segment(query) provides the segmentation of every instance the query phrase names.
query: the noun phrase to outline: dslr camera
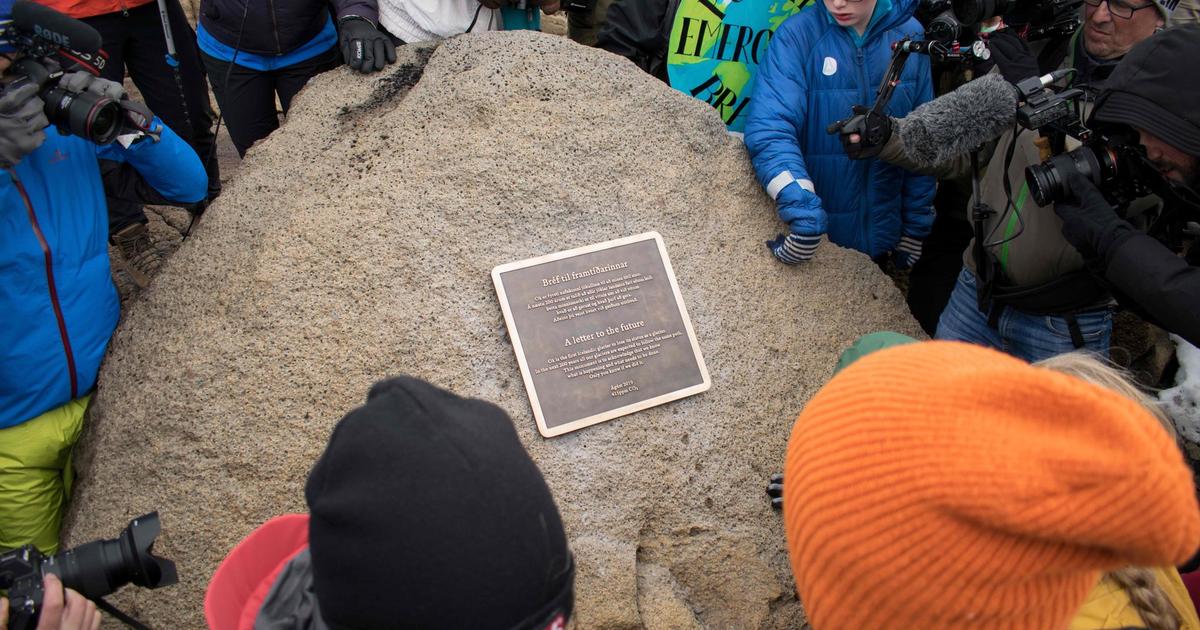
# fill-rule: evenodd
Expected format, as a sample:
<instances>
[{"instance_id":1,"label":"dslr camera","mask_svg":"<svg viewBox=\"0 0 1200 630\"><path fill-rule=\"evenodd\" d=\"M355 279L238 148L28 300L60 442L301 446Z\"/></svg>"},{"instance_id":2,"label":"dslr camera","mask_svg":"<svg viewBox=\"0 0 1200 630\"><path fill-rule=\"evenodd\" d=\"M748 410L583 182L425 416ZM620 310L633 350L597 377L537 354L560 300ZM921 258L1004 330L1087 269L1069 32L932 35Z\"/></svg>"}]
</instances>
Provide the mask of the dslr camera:
<instances>
[{"instance_id":1,"label":"dslr camera","mask_svg":"<svg viewBox=\"0 0 1200 630\"><path fill-rule=\"evenodd\" d=\"M1165 199L1174 196L1166 194L1169 184L1146 159L1145 152L1137 140L1136 134L1119 128L1114 128L1111 133L1090 133L1083 145L1073 150L1055 155L1042 163L1026 167L1025 176L1030 192L1039 205L1046 206L1067 199L1072 194L1065 182L1071 173L1077 173L1094 183L1108 200L1117 206L1123 206L1136 199L1151 194L1160 194Z\"/></svg>"},{"instance_id":2,"label":"dslr camera","mask_svg":"<svg viewBox=\"0 0 1200 630\"><path fill-rule=\"evenodd\" d=\"M93 93L72 91L58 85L65 72L59 60L64 59L84 65L103 66L104 58L98 54L98 50L76 51L63 44L91 39L99 43L100 37L90 26L27 0L19 0L13 4L13 21L6 33L20 55L9 72L20 76L7 89L30 83L37 85L39 95L45 103L45 114L51 124L101 145L113 142L121 131L124 110L118 101ZM70 37L63 32L83 33L86 37Z\"/></svg>"},{"instance_id":3,"label":"dslr camera","mask_svg":"<svg viewBox=\"0 0 1200 630\"><path fill-rule=\"evenodd\" d=\"M152 547L161 530L158 513L154 512L134 519L116 539L93 541L51 556L45 556L32 546L25 546L0 555L0 589L7 589L10 606L9 630L28 630L37 626L43 599L43 576L48 573L57 574L65 587L73 589L89 599L99 599L130 583L153 589L178 582L175 564L169 560L152 555Z\"/></svg>"}]
</instances>

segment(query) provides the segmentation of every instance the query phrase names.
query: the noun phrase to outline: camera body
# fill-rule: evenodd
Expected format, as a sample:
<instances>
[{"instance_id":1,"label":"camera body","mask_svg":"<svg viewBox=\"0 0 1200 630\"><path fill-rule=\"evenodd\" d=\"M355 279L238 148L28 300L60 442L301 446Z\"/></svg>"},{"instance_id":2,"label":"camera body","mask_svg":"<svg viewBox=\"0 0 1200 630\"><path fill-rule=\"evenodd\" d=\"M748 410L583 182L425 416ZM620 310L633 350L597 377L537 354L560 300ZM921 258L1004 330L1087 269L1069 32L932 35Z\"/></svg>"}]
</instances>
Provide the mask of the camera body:
<instances>
[{"instance_id":1,"label":"camera body","mask_svg":"<svg viewBox=\"0 0 1200 630\"><path fill-rule=\"evenodd\" d=\"M1152 194L1162 176L1147 165L1144 150L1129 134L1115 134L1093 133L1084 144L1073 150L1055 155L1043 162L1026 168L1025 175L1030 192L1039 205L1046 206L1066 199L1072 195L1066 182L1071 173L1078 173L1096 185L1105 197L1116 206L1123 206L1138 198Z\"/></svg>"},{"instance_id":2,"label":"camera body","mask_svg":"<svg viewBox=\"0 0 1200 630\"><path fill-rule=\"evenodd\" d=\"M20 57L10 71L21 76L6 89L30 83L37 85L39 95L45 103L45 114L50 123L70 133L102 145L113 142L120 133L122 114L121 105L113 99L87 92L74 92L58 85L65 72L56 57L63 49L55 40L53 31L42 28L37 24L22 24L15 20L8 32ZM70 57L98 57L70 51Z\"/></svg>"},{"instance_id":3,"label":"camera body","mask_svg":"<svg viewBox=\"0 0 1200 630\"><path fill-rule=\"evenodd\" d=\"M36 628L44 594L43 576L48 573L57 574L65 587L73 589L89 599L98 599L130 583L152 589L176 583L178 579L174 562L152 554L152 547L161 530L157 511L134 519L116 539L93 541L51 556L44 555L32 546L25 546L0 555L0 589L7 589L10 603L9 630L23 630Z\"/></svg>"},{"instance_id":4,"label":"camera body","mask_svg":"<svg viewBox=\"0 0 1200 630\"><path fill-rule=\"evenodd\" d=\"M984 21L994 17L1002 16L1009 25L1026 27L1023 36L1027 41L1068 36L1076 31L1082 23L1079 10L1083 0L952 0L953 13L960 23L966 25L977 25Z\"/></svg>"}]
</instances>

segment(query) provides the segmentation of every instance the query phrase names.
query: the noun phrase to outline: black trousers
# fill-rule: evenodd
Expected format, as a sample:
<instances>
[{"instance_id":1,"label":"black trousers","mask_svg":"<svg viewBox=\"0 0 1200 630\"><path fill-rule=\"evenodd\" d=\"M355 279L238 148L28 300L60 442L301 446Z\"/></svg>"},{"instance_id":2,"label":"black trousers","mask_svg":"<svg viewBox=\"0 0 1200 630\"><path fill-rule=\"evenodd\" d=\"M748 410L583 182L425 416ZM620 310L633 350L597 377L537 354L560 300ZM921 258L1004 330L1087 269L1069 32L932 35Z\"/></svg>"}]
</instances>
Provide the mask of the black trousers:
<instances>
[{"instance_id":1,"label":"black trousers","mask_svg":"<svg viewBox=\"0 0 1200 630\"><path fill-rule=\"evenodd\" d=\"M167 49L157 4L153 2L133 9L94 16L83 20L97 30L102 37L104 50L109 54L108 63L101 76L119 83L123 81L126 69L148 106L169 127L193 148L205 165L209 180L209 199L219 194L221 187L218 164L213 150L216 140L213 128L215 116L209 100L208 86L195 35L178 0L166 0L179 66L179 83L174 69L167 63ZM146 218L141 205L109 198L110 234L136 222L145 222Z\"/></svg>"},{"instance_id":2,"label":"black trousers","mask_svg":"<svg viewBox=\"0 0 1200 630\"><path fill-rule=\"evenodd\" d=\"M201 52L219 106L227 128L235 146L241 156L257 141L267 136L280 126L276 106L276 96L286 115L293 98L313 76L337 67L342 61L339 47L335 45L327 51L300 63L270 71L255 70L233 63L226 62Z\"/></svg>"},{"instance_id":3,"label":"black trousers","mask_svg":"<svg viewBox=\"0 0 1200 630\"><path fill-rule=\"evenodd\" d=\"M937 194L934 201L936 214L931 233L924 242L921 257L914 266L910 275L907 302L910 310L924 331L932 337L935 333L942 311L946 308L963 265L963 255L973 237L973 228L967 217L970 195L970 179L960 180L939 180Z\"/></svg>"}]
</instances>

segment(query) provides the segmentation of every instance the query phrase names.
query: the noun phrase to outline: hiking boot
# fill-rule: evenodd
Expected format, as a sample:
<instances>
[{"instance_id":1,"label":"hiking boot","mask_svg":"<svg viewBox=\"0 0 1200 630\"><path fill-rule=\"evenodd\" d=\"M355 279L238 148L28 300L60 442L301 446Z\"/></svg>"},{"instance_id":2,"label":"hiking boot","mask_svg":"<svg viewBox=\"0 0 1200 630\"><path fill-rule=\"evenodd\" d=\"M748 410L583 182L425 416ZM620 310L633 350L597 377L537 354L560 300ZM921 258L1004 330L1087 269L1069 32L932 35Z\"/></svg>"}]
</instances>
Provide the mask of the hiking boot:
<instances>
[{"instance_id":1,"label":"hiking boot","mask_svg":"<svg viewBox=\"0 0 1200 630\"><path fill-rule=\"evenodd\" d=\"M140 223L134 223L112 235L111 239L113 243L121 253L123 258L123 267L133 281L141 288L148 287L152 276L156 274L161 264L160 254L151 242L146 224Z\"/></svg>"}]
</instances>

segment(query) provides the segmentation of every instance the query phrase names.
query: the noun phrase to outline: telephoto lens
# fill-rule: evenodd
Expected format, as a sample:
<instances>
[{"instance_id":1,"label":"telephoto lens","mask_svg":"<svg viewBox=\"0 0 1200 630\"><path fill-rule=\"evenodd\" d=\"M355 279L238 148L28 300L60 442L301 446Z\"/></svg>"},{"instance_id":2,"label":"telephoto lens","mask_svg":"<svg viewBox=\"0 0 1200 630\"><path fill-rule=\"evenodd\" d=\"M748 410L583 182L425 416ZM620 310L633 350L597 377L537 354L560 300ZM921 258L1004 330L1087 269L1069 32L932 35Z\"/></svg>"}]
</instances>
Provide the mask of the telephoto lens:
<instances>
[{"instance_id":1,"label":"telephoto lens","mask_svg":"<svg viewBox=\"0 0 1200 630\"><path fill-rule=\"evenodd\" d=\"M169 560L152 555L152 547L161 530L157 511L133 520L116 539L93 541L59 553L47 559L42 565L42 571L58 575L66 587L74 589L89 599L103 597L130 583L138 586L152 589L173 584L178 581L175 564Z\"/></svg>"},{"instance_id":2,"label":"telephoto lens","mask_svg":"<svg viewBox=\"0 0 1200 630\"><path fill-rule=\"evenodd\" d=\"M1116 160L1110 151L1102 147L1097 150L1085 145L1068 152L1054 156L1042 163L1027 167L1025 174L1030 193L1039 205L1046 206L1066 198L1070 195L1066 181L1071 172L1077 172L1097 186L1103 188L1107 180L1113 179L1116 174Z\"/></svg>"},{"instance_id":3,"label":"telephoto lens","mask_svg":"<svg viewBox=\"0 0 1200 630\"><path fill-rule=\"evenodd\" d=\"M53 62L49 62L54 67L48 67L43 60L26 57L16 62L16 70L25 77L11 85L15 86L29 80L39 87L39 95L45 103L45 114L50 123L62 128L71 133L101 145L108 144L115 140L120 131L121 109L118 102L110 98L88 92L72 92L58 85L63 73Z\"/></svg>"}]
</instances>

